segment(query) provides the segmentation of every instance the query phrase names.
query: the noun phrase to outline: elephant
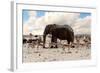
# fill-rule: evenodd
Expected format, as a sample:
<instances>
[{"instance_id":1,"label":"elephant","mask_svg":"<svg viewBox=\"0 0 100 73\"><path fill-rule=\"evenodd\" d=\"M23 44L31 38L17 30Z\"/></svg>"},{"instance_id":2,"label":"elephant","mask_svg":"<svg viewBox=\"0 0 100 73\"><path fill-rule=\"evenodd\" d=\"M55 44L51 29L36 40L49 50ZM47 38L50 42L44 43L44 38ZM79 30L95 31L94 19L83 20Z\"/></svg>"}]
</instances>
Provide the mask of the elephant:
<instances>
[{"instance_id":1,"label":"elephant","mask_svg":"<svg viewBox=\"0 0 100 73\"><path fill-rule=\"evenodd\" d=\"M45 48L46 35L51 34L52 35L51 42L52 43L57 43L57 39L63 40L67 40L67 41L69 45L71 41L73 44L74 38L74 32L72 28L68 25L67 24L65 25L52 24L48 24L45 28L43 35L43 48ZM50 47L53 48L53 46ZM57 49L57 44L56 47Z\"/></svg>"}]
</instances>

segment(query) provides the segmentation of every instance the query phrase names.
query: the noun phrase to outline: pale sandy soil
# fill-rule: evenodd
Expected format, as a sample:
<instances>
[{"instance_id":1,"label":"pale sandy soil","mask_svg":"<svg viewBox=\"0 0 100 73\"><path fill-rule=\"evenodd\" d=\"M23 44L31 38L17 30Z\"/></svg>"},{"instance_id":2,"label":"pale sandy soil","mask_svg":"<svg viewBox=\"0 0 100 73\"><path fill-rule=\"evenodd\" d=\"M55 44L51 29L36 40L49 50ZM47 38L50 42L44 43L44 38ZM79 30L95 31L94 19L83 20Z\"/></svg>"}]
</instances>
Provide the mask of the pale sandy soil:
<instances>
[{"instance_id":1,"label":"pale sandy soil","mask_svg":"<svg viewBox=\"0 0 100 73\"><path fill-rule=\"evenodd\" d=\"M44 62L57 61L61 61L76 60L84 60L91 59L91 49L89 48L84 47L72 48L70 49L71 53L68 53L68 49L67 46L64 52L63 48L49 48L45 49L41 47L43 46L41 46L38 48L33 48L28 45L29 44L24 44L23 47L23 63L36 62Z\"/></svg>"}]
</instances>

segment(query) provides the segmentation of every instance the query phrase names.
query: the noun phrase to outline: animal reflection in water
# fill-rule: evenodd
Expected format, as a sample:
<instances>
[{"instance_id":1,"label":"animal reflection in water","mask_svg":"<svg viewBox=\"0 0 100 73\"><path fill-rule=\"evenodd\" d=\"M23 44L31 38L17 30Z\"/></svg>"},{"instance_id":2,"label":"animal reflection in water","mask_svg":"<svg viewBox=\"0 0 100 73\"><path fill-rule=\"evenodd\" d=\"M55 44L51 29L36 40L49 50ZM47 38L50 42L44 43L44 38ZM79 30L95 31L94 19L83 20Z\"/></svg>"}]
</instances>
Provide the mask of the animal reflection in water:
<instances>
[{"instance_id":1,"label":"animal reflection in water","mask_svg":"<svg viewBox=\"0 0 100 73\"><path fill-rule=\"evenodd\" d=\"M48 48L48 49L51 48L62 48L64 52L65 51L66 53L65 49L67 48L68 49L68 53L71 53L70 48L72 48L76 49L77 47L77 49L81 47L90 48L91 46L91 39L89 35L88 37L84 36L78 37L74 35L74 32L72 28L68 25L60 25L54 24L50 24L46 26L44 30L43 36L41 36L35 35L34 38L32 36L34 35L30 35L30 38L28 39L24 38L23 40L23 44L28 44L28 47L36 48L40 48L38 47L42 48L43 46L43 49ZM46 41L46 38L49 38L49 40L47 39ZM48 45L49 46L46 45L47 43Z\"/></svg>"}]
</instances>

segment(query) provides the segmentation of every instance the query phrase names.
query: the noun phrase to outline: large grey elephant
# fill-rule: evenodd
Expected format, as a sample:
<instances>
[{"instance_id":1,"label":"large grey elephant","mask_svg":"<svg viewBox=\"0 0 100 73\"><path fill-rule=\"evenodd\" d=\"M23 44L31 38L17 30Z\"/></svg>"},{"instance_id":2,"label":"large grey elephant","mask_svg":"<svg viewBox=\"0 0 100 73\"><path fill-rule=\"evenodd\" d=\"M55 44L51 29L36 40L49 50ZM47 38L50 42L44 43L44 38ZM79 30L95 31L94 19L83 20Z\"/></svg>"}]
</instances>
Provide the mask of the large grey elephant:
<instances>
[{"instance_id":1,"label":"large grey elephant","mask_svg":"<svg viewBox=\"0 0 100 73\"><path fill-rule=\"evenodd\" d=\"M57 43L57 39L63 40L67 40L69 45L71 41L73 44L74 38L74 32L72 28L68 25L62 25L52 24L48 24L45 28L43 35L43 48L45 48L46 35L51 34L52 35L51 42L51 43L55 42L53 43ZM57 44L56 47L57 49ZM52 46L51 47L52 49Z\"/></svg>"}]
</instances>

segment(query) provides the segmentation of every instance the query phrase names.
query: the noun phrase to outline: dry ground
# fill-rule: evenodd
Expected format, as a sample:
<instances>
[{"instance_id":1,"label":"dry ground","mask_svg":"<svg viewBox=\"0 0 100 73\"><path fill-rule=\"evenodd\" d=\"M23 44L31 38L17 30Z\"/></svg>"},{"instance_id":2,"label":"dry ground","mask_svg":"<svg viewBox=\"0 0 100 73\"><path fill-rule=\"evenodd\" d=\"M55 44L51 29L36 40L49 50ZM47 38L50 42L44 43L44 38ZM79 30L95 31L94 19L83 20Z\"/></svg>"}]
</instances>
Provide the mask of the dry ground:
<instances>
[{"instance_id":1,"label":"dry ground","mask_svg":"<svg viewBox=\"0 0 100 73\"><path fill-rule=\"evenodd\" d=\"M70 48L71 53L68 53L68 48L66 47L64 52L63 48L49 48L45 49L41 47L43 46L39 46L39 48L34 48L30 47L28 43L25 44L23 44L23 50L22 48L23 52L23 63L34 62L44 62L57 61L61 61L76 60L83 60L84 58L84 60L92 58L91 57L91 50L89 46L89 48L83 47L74 48Z\"/></svg>"}]
</instances>

